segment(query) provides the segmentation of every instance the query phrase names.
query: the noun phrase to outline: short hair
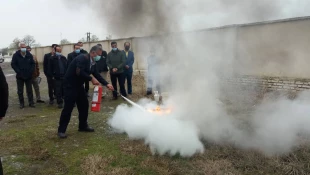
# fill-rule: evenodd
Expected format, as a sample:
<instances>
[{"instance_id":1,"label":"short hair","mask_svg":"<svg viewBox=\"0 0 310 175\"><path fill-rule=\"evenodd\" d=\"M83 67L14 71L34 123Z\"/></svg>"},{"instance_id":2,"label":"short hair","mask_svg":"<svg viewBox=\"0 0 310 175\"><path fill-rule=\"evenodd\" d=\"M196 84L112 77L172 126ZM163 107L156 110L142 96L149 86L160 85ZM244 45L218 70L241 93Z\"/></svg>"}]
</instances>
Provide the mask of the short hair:
<instances>
[{"instance_id":1,"label":"short hair","mask_svg":"<svg viewBox=\"0 0 310 175\"><path fill-rule=\"evenodd\" d=\"M26 46L27 49L31 49L31 47L30 46Z\"/></svg>"},{"instance_id":2,"label":"short hair","mask_svg":"<svg viewBox=\"0 0 310 175\"><path fill-rule=\"evenodd\" d=\"M128 43L130 45L131 45L130 42L126 41L124 44L124 46Z\"/></svg>"},{"instance_id":3,"label":"short hair","mask_svg":"<svg viewBox=\"0 0 310 175\"><path fill-rule=\"evenodd\" d=\"M52 47L53 48L58 45L56 44L52 44L51 48Z\"/></svg>"},{"instance_id":4,"label":"short hair","mask_svg":"<svg viewBox=\"0 0 310 175\"><path fill-rule=\"evenodd\" d=\"M102 48L97 45L96 45L92 47L90 51L90 53L93 52L97 52L99 50L103 51L102 50Z\"/></svg>"},{"instance_id":5,"label":"short hair","mask_svg":"<svg viewBox=\"0 0 310 175\"><path fill-rule=\"evenodd\" d=\"M54 48L54 49L56 53L56 48L59 47L61 48L61 46L56 44Z\"/></svg>"},{"instance_id":6,"label":"short hair","mask_svg":"<svg viewBox=\"0 0 310 175\"><path fill-rule=\"evenodd\" d=\"M24 42L20 42L19 45L20 48L22 44L23 45L24 44L25 46L25 43Z\"/></svg>"},{"instance_id":7,"label":"short hair","mask_svg":"<svg viewBox=\"0 0 310 175\"><path fill-rule=\"evenodd\" d=\"M117 44L117 43L118 42L114 41L110 43L112 44L110 45Z\"/></svg>"},{"instance_id":8,"label":"short hair","mask_svg":"<svg viewBox=\"0 0 310 175\"><path fill-rule=\"evenodd\" d=\"M96 45L102 47L102 46L103 45L99 43L99 44Z\"/></svg>"},{"instance_id":9,"label":"short hair","mask_svg":"<svg viewBox=\"0 0 310 175\"><path fill-rule=\"evenodd\" d=\"M83 43L84 42L79 41L77 44Z\"/></svg>"}]
</instances>

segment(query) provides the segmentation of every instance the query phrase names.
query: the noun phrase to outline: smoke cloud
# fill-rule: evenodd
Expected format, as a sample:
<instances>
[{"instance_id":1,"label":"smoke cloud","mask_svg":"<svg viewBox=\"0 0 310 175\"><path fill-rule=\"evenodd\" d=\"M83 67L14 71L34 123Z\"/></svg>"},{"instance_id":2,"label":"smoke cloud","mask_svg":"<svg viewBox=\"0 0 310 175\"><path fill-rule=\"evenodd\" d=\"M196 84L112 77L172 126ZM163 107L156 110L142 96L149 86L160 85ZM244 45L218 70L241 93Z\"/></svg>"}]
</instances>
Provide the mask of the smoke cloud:
<instances>
[{"instance_id":1,"label":"smoke cloud","mask_svg":"<svg viewBox=\"0 0 310 175\"><path fill-rule=\"evenodd\" d=\"M171 113L162 116L125 105L119 105L108 123L115 129L121 133L126 132L131 139L143 139L150 147L153 153L174 155L178 153L187 157L204 151L203 141L212 142L219 144L229 143L243 149L254 149L269 155L287 153L299 144L300 136L310 135L309 125L310 121L306 114L310 113L309 102L300 98L294 101L283 98L275 100L266 100L255 106L248 106L252 104L232 99L232 106L241 106L252 110L248 112L233 114L227 110L227 104L221 101L226 92L222 90L221 77L231 75L236 71L240 71L245 67L232 67L235 62L235 56L230 54L234 46L234 38L229 31L223 30L219 33L215 32L203 33L199 32L155 37L139 41L139 50L153 50L162 63L158 69L160 75L162 88L170 95L164 99L163 107L168 107L172 109ZM101 22L103 29L115 36L123 37L160 34L230 24L261 21L298 16L305 13L299 11L301 6L310 3L302 0L297 3L293 0L259 0L255 1L239 0L222 0L218 1L204 0L189 1L185 0L118 0L110 1L106 0L72 1L68 0L64 2L69 8L73 4L79 4L79 8L87 6ZM234 91L234 95L251 102L254 100L243 91L225 87L229 91ZM138 103L145 108L156 108L156 103L142 98ZM301 94L300 97L309 97L309 94Z\"/></svg>"}]
</instances>

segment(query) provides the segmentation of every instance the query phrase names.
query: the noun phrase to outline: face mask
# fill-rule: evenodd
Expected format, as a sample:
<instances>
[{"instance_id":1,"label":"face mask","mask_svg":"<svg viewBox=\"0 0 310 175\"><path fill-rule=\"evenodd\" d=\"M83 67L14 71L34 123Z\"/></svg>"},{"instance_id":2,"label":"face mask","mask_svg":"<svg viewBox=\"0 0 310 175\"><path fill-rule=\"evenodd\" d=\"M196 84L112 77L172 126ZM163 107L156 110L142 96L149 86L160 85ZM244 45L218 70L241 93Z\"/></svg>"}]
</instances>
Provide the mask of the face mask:
<instances>
[{"instance_id":1,"label":"face mask","mask_svg":"<svg viewBox=\"0 0 310 175\"><path fill-rule=\"evenodd\" d=\"M127 46L126 45L125 50L129 50L130 48L131 47Z\"/></svg>"},{"instance_id":2,"label":"face mask","mask_svg":"<svg viewBox=\"0 0 310 175\"><path fill-rule=\"evenodd\" d=\"M57 53L56 51L56 55L59 56L62 54L58 52Z\"/></svg>"},{"instance_id":3,"label":"face mask","mask_svg":"<svg viewBox=\"0 0 310 175\"><path fill-rule=\"evenodd\" d=\"M26 52L26 48L21 48L21 52L25 52L24 53Z\"/></svg>"},{"instance_id":4,"label":"face mask","mask_svg":"<svg viewBox=\"0 0 310 175\"><path fill-rule=\"evenodd\" d=\"M94 58L95 61L99 61L101 58L102 57L98 55L95 57Z\"/></svg>"},{"instance_id":5,"label":"face mask","mask_svg":"<svg viewBox=\"0 0 310 175\"><path fill-rule=\"evenodd\" d=\"M116 48L112 48L113 51L116 51L118 49Z\"/></svg>"},{"instance_id":6,"label":"face mask","mask_svg":"<svg viewBox=\"0 0 310 175\"><path fill-rule=\"evenodd\" d=\"M78 49L74 51L76 52L74 53L80 53L80 49Z\"/></svg>"}]
</instances>

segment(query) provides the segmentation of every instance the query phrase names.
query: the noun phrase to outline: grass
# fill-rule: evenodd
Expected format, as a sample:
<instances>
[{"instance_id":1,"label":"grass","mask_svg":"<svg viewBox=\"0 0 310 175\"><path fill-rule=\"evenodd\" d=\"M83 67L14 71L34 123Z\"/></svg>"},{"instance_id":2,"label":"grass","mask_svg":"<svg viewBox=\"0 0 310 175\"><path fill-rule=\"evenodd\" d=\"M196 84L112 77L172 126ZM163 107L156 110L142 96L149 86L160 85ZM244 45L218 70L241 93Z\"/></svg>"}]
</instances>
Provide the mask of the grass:
<instances>
[{"instance_id":1,"label":"grass","mask_svg":"<svg viewBox=\"0 0 310 175\"><path fill-rule=\"evenodd\" d=\"M77 110L74 111L67 133L69 137L63 140L57 138L57 128L60 111L56 106L38 105L36 109L25 108L23 111L18 108L14 79L9 79L10 89L10 105L8 116L0 125L0 154L3 158L4 171L6 175L13 175L17 174L28 175L101 175L108 174L121 175L132 174L151 175L159 174L163 175L170 174L215 174L219 175L248 174L262 174L297 175L310 174L310 167L309 163L310 153L310 147L305 144L297 148L290 154L279 157L267 157L260 153L253 150L241 150L229 145L218 145L210 143L206 143L206 150L204 154L195 156L191 158L184 158L177 156L172 157L152 155L148 147L144 145L143 141L133 141L128 139L126 135L122 134L114 134L106 123L118 104L123 103L122 100L114 101L104 100L100 114L96 113L90 112L89 119L89 124L96 129L96 133L81 133L77 131L78 123ZM41 85L42 96L46 96L47 89L44 85L46 84L44 78Z\"/></svg>"}]
</instances>

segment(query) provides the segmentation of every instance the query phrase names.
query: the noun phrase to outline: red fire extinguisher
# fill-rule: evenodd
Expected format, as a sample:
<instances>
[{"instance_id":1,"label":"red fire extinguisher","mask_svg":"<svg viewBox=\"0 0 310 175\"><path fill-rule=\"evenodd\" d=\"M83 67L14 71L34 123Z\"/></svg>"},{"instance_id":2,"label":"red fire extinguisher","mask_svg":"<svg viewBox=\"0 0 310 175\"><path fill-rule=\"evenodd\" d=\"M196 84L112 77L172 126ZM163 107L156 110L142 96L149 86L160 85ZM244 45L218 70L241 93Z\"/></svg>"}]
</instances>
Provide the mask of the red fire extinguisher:
<instances>
[{"instance_id":1,"label":"red fire extinguisher","mask_svg":"<svg viewBox=\"0 0 310 175\"><path fill-rule=\"evenodd\" d=\"M100 85L96 86L95 85L94 89L92 101L92 104L91 111L95 112L99 112L100 111L100 107L102 95L102 86L98 86Z\"/></svg>"}]
</instances>

